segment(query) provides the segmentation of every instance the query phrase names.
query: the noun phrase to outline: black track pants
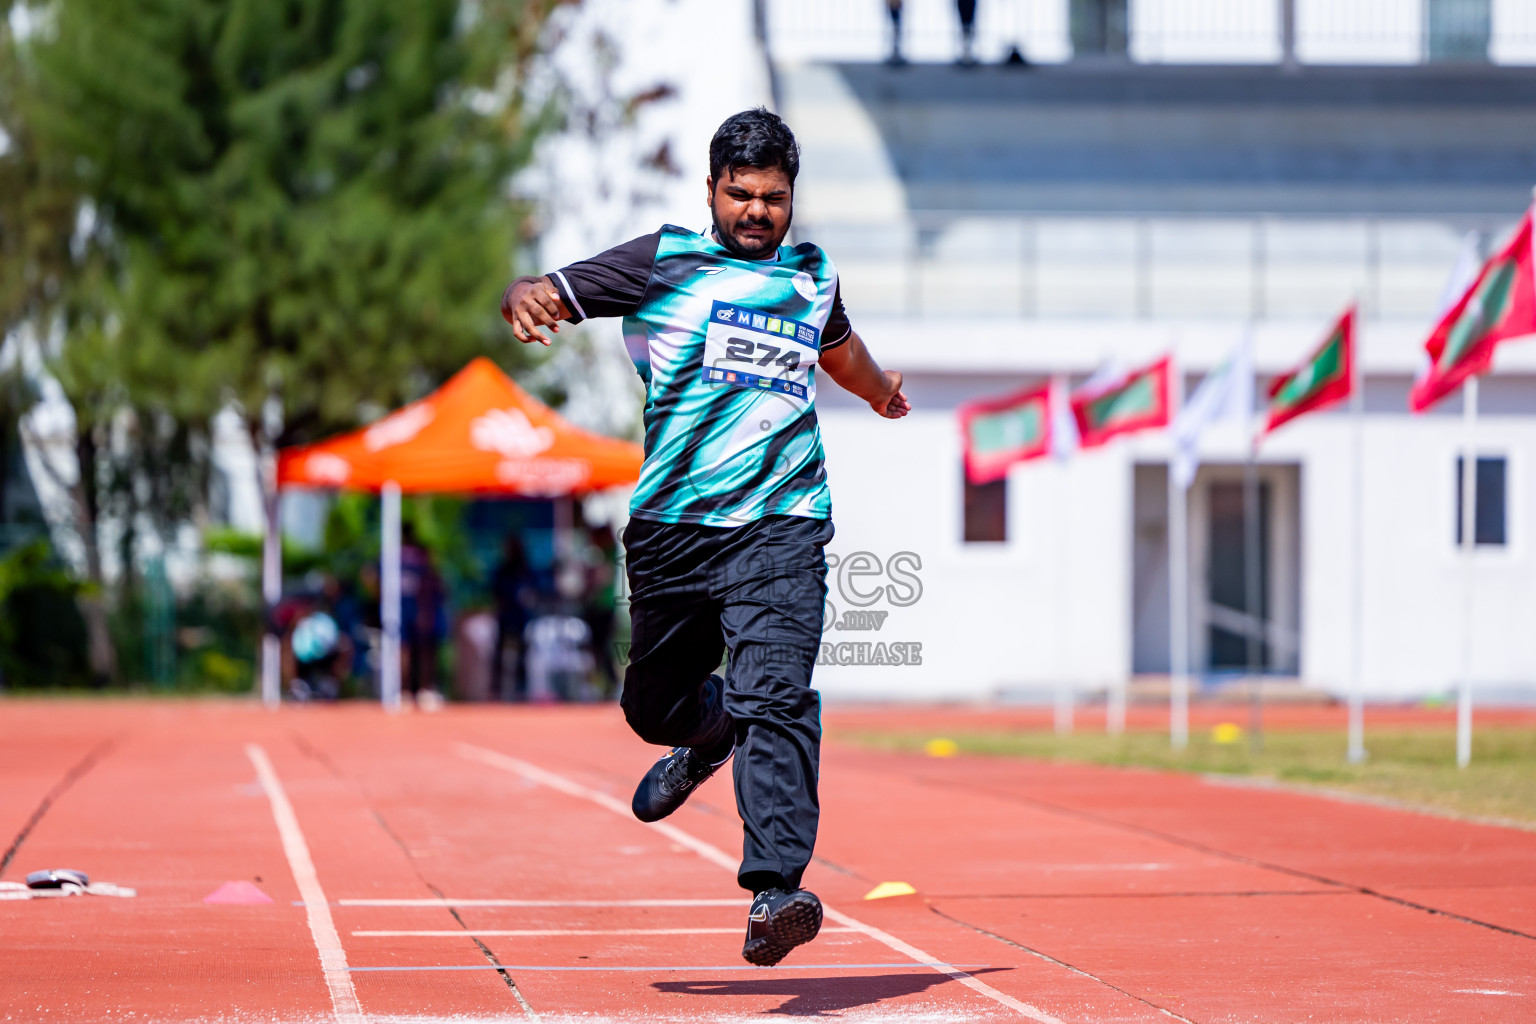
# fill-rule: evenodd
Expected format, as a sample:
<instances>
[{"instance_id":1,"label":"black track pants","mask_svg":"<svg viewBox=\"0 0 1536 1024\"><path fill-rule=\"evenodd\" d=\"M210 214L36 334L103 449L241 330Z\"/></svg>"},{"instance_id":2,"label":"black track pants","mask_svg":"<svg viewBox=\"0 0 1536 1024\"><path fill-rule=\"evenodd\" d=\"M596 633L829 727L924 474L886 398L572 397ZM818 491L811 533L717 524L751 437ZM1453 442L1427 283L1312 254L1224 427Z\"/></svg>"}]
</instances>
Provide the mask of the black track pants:
<instances>
[{"instance_id":1,"label":"black track pants","mask_svg":"<svg viewBox=\"0 0 1536 1024\"><path fill-rule=\"evenodd\" d=\"M819 812L817 789L820 733L820 696L809 686L820 640L826 589L824 547L834 534L831 521L776 515L733 529L632 519L623 534L631 596L632 642L621 703L630 727L648 743L711 749L734 737L734 777L738 809L744 824L744 856L738 879L752 872L776 872L797 888L814 848ZM712 675L726 650L731 654L725 679Z\"/></svg>"}]
</instances>

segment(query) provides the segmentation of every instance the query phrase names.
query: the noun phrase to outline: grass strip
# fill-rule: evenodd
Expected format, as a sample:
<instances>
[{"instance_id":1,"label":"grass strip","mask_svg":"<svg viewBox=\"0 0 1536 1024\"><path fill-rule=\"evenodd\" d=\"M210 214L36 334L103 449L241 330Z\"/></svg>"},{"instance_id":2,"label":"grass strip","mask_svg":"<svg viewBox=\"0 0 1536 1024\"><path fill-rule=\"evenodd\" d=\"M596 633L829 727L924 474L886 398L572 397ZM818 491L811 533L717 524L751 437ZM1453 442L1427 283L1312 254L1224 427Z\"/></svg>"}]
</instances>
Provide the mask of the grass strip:
<instances>
[{"instance_id":1,"label":"grass strip","mask_svg":"<svg viewBox=\"0 0 1536 1024\"><path fill-rule=\"evenodd\" d=\"M1355 766L1346 762L1346 739L1342 732L1292 731L1267 733L1256 751L1235 721L1191 736L1186 750L1173 750L1165 733L1131 733L1116 737L1084 730L1063 736L1043 731L970 732L946 734L912 731L859 731L839 734L835 738L871 749L943 756L962 754L1097 764L1262 779L1349 792L1471 816L1509 820L1536 827L1536 729L1486 726L1475 733L1472 762L1465 770L1455 767L1455 730L1446 728L1395 729L1367 733L1368 760Z\"/></svg>"}]
</instances>

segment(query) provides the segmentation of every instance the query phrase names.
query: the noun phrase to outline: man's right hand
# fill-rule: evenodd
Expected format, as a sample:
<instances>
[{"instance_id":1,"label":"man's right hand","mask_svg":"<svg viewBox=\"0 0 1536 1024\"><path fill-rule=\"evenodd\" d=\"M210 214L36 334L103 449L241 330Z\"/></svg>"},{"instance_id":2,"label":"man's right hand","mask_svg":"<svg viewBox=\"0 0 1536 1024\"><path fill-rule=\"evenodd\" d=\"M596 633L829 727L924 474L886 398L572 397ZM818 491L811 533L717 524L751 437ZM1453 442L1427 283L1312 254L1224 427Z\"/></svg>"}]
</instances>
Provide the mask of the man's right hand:
<instances>
[{"instance_id":1,"label":"man's right hand","mask_svg":"<svg viewBox=\"0 0 1536 1024\"><path fill-rule=\"evenodd\" d=\"M553 334L560 331L560 321L571 316L549 278L545 277L522 277L515 280L508 286L502 297L501 312L504 318L512 327L514 336L523 343L538 343L548 346L551 342L538 328L547 326Z\"/></svg>"}]
</instances>

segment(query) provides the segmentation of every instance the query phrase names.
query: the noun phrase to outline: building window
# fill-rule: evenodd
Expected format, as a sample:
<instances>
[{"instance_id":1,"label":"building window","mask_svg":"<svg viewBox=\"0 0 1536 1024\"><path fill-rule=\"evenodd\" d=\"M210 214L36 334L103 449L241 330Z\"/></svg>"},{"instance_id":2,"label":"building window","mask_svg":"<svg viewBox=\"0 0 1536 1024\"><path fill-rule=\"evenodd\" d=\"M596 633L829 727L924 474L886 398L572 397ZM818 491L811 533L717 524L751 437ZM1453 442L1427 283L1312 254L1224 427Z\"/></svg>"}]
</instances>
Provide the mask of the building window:
<instances>
[{"instance_id":1,"label":"building window","mask_svg":"<svg viewBox=\"0 0 1536 1024\"><path fill-rule=\"evenodd\" d=\"M1003 542L1007 540L1007 480L1003 479L983 484L973 484L964 478L962 468L962 478L964 494L964 539L965 543L982 542Z\"/></svg>"},{"instance_id":2,"label":"building window","mask_svg":"<svg viewBox=\"0 0 1536 1024\"><path fill-rule=\"evenodd\" d=\"M1502 546L1507 545L1507 458L1479 456L1476 461L1474 501L1474 544L1479 545ZM1460 456L1456 460L1456 543L1459 547L1463 542L1463 484L1464 460Z\"/></svg>"},{"instance_id":3,"label":"building window","mask_svg":"<svg viewBox=\"0 0 1536 1024\"><path fill-rule=\"evenodd\" d=\"M1492 0L1426 0L1424 9L1425 25L1425 56L1431 62L1488 62L1492 29Z\"/></svg>"},{"instance_id":4,"label":"building window","mask_svg":"<svg viewBox=\"0 0 1536 1024\"><path fill-rule=\"evenodd\" d=\"M1069 7L1069 30L1075 56L1125 56L1128 50L1129 30L1129 6L1127 0L1071 0Z\"/></svg>"}]
</instances>

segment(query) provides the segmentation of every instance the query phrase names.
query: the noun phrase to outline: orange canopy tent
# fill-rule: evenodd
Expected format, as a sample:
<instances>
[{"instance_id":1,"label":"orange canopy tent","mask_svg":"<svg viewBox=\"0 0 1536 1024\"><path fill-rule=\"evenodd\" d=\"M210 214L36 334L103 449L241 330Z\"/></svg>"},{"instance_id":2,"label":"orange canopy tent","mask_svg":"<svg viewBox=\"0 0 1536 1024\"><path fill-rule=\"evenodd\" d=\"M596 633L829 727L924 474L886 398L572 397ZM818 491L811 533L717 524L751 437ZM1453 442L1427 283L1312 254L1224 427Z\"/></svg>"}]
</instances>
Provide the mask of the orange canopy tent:
<instances>
[{"instance_id":1,"label":"orange canopy tent","mask_svg":"<svg viewBox=\"0 0 1536 1024\"><path fill-rule=\"evenodd\" d=\"M311 445L288 448L279 452L277 485L340 488L379 492L392 483L404 493L502 494L549 497L586 493L637 481L644 454L638 445L598 435L575 427L523 390L487 358L477 358L431 395L407 405L366 428Z\"/></svg>"},{"instance_id":2,"label":"orange canopy tent","mask_svg":"<svg viewBox=\"0 0 1536 1024\"><path fill-rule=\"evenodd\" d=\"M450 493L558 498L584 494L637 481L644 454L638 445L605 437L575 427L524 391L488 359L478 357L431 395L407 405L363 429L313 444L286 448L277 453L276 487L342 488L380 493L382 500L381 603L383 638L380 690L386 708L398 709L400 701L400 498L403 493ZM272 605L281 597L280 540L274 508L269 510L263 596ZM263 647L263 697L270 706L279 702L279 639L269 633Z\"/></svg>"}]
</instances>

